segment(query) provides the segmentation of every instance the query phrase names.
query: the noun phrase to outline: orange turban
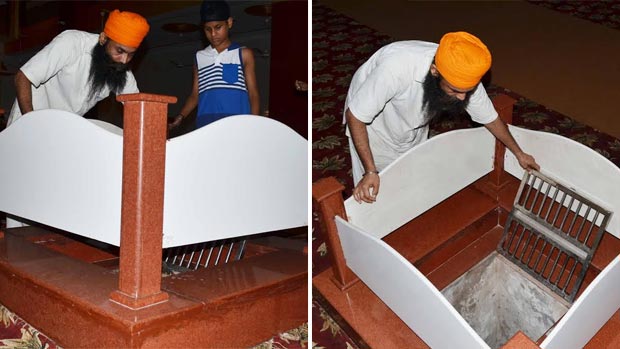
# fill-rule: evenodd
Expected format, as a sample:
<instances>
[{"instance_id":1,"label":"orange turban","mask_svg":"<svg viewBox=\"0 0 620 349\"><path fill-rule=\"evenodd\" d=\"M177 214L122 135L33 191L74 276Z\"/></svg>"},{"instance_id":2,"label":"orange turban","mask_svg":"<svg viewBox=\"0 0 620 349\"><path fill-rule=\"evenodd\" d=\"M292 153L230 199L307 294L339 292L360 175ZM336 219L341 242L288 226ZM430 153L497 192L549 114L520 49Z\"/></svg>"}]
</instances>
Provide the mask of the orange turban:
<instances>
[{"instance_id":1,"label":"orange turban","mask_svg":"<svg viewBox=\"0 0 620 349\"><path fill-rule=\"evenodd\" d=\"M435 57L435 64L438 70L444 79L453 86L460 89L468 89L476 86L479 82L483 75L487 72L491 65L491 55L487 47L476 37L466 32L455 32L445 34L440 41Z\"/></svg>"},{"instance_id":2,"label":"orange turban","mask_svg":"<svg viewBox=\"0 0 620 349\"><path fill-rule=\"evenodd\" d=\"M117 9L111 12L105 25L104 32L108 37L118 43L129 47L138 48L149 30L149 26L145 18L138 14L126 11L122 12Z\"/></svg>"}]
</instances>

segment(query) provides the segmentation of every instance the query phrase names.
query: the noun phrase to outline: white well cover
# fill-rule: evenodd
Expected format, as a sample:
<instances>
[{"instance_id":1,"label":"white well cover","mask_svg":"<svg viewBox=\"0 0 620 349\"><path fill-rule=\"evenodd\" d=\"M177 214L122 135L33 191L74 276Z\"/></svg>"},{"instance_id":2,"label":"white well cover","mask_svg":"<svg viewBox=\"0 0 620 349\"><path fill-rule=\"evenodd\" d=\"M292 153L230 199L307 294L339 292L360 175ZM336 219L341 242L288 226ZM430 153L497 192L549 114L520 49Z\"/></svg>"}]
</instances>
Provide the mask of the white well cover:
<instances>
[{"instance_id":1,"label":"white well cover","mask_svg":"<svg viewBox=\"0 0 620 349\"><path fill-rule=\"evenodd\" d=\"M167 142L164 223L164 247L168 247L307 225L307 141L283 124L267 118L244 115L224 119L191 133ZM0 161L3 169L0 173L0 210L5 212L118 246L120 239L121 185L122 181L122 137L114 127L101 127L75 114L56 110L43 110L29 113L0 133Z\"/></svg>"},{"instance_id":2,"label":"white well cover","mask_svg":"<svg viewBox=\"0 0 620 349\"><path fill-rule=\"evenodd\" d=\"M427 278L409 262L383 241L374 237L337 216L336 223L347 264L356 275L429 346L436 349L451 349L456 348L469 349L490 348Z\"/></svg>"},{"instance_id":3,"label":"white well cover","mask_svg":"<svg viewBox=\"0 0 620 349\"><path fill-rule=\"evenodd\" d=\"M383 237L491 171L493 167L495 141L492 135L483 127L452 131L432 138L405 153L380 173L381 180L379 193L374 204L358 203L351 197L344 203L349 220L356 225L378 238Z\"/></svg>"},{"instance_id":4,"label":"white well cover","mask_svg":"<svg viewBox=\"0 0 620 349\"><path fill-rule=\"evenodd\" d=\"M545 339L541 345L542 349L574 349L583 348L600 329L620 307L620 293L618 289L620 282L620 256L618 256L593 280L575 302L569 310Z\"/></svg>"},{"instance_id":5,"label":"white well cover","mask_svg":"<svg viewBox=\"0 0 620 349\"><path fill-rule=\"evenodd\" d=\"M307 141L285 125L271 119L248 115L240 115L226 118L190 133L170 140L167 144L165 204L164 217L164 247L176 246L201 241L206 241L307 225L308 209L308 150Z\"/></svg>"},{"instance_id":6,"label":"white well cover","mask_svg":"<svg viewBox=\"0 0 620 349\"><path fill-rule=\"evenodd\" d=\"M15 215L102 241L118 245L120 225L122 138L74 114L56 110L43 110L30 113L19 119L0 133L0 163L3 169L0 173L0 210Z\"/></svg>"}]
</instances>

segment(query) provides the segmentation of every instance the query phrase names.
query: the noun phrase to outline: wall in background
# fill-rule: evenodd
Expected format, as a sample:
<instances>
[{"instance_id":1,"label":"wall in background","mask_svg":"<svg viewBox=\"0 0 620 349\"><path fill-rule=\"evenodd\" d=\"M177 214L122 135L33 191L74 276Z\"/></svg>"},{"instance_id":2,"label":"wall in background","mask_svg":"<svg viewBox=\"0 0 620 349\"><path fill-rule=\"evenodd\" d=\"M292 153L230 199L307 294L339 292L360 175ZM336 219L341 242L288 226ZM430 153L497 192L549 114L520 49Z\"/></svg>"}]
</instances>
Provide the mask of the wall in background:
<instances>
[{"instance_id":1,"label":"wall in background","mask_svg":"<svg viewBox=\"0 0 620 349\"><path fill-rule=\"evenodd\" d=\"M176 23L200 24L200 2L194 1L172 2L145 2L92 1L88 2L71 2L83 6L100 6L130 10L142 13L154 13L148 6L160 6L165 13L147 16L151 29L141 48L142 53L136 57L133 70L141 92L171 95L178 97L178 102L170 107L170 115L178 113L191 89L192 77L192 68L196 51L205 47L207 43L201 30L190 32L171 32L162 28L165 24ZM261 98L261 112L269 108L271 44L271 17L267 17L251 15L245 12L247 8L259 5L268 5L271 1L230 1L231 12L235 21L231 33L231 39L255 51L257 81ZM46 42L34 48L8 54L4 54L0 57L9 71L15 71L47 43ZM118 124L122 117L120 108L112 101L105 100L100 103L88 116L97 117ZM15 96L13 81L14 75L0 75L0 107L10 112ZM73 25L63 29L84 27L85 23L90 23L96 27L101 27L99 9L94 7L87 11L92 18L88 21L72 21ZM58 2L57 6L47 5L52 8L67 6L66 2ZM189 122L184 129L189 130ZM97 33L99 29L89 31Z\"/></svg>"}]
</instances>

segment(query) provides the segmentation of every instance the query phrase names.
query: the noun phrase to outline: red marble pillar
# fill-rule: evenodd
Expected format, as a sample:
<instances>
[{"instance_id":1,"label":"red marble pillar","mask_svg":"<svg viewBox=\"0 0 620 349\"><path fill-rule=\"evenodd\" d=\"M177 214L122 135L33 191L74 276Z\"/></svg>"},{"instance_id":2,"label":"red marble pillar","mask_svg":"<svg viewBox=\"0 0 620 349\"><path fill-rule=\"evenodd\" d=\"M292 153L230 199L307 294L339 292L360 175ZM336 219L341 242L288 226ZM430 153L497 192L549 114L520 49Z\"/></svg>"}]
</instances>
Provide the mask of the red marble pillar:
<instances>
[{"instance_id":1,"label":"red marble pillar","mask_svg":"<svg viewBox=\"0 0 620 349\"><path fill-rule=\"evenodd\" d=\"M122 198L119 288L110 294L111 300L133 309L141 308L168 300L168 294L161 291L162 240L163 232L163 209L165 162L165 153L167 130L167 104L177 102L175 97L140 93L118 96L117 100L124 103L123 175Z\"/></svg>"},{"instance_id":2,"label":"red marble pillar","mask_svg":"<svg viewBox=\"0 0 620 349\"><path fill-rule=\"evenodd\" d=\"M355 274L347 267L334 219L336 215L346 219L346 214L342 194L345 187L334 178L329 176L329 178L321 179L313 183L312 190L313 201L318 205L319 213L324 233L325 232L334 275L333 281L341 290L345 290L359 280Z\"/></svg>"}]
</instances>

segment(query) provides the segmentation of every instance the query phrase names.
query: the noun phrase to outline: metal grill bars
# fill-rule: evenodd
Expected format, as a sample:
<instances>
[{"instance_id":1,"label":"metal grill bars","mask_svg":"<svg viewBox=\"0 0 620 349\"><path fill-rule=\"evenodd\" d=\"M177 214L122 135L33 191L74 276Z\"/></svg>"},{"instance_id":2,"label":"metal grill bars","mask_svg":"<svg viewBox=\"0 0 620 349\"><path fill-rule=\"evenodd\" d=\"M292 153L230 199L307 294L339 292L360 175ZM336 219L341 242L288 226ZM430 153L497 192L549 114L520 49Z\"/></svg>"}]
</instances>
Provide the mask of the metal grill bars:
<instances>
[{"instance_id":1,"label":"metal grill bars","mask_svg":"<svg viewBox=\"0 0 620 349\"><path fill-rule=\"evenodd\" d=\"M215 266L221 263L228 263L231 259L231 255L233 260L240 260L243 256L246 243L246 239L240 240L229 239L182 246L167 249L164 261L168 264L195 270L201 267Z\"/></svg>"},{"instance_id":2,"label":"metal grill bars","mask_svg":"<svg viewBox=\"0 0 620 349\"><path fill-rule=\"evenodd\" d=\"M525 173L516 197L512 211L508 217L498 249L500 253L568 301L572 303L582 282L590 262L611 216L611 212L594 203L574 190L551 179L536 171Z\"/></svg>"},{"instance_id":3,"label":"metal grill bars","mask_svg":"<svg viewBox=\"0 0 620 349\"><path fill-rule=\"evenodd\" d=\"M518 209L529 217L552 229L555 233L586 252L596 249L598 242L595 237L604 230L612 213L581 195L574 190L536 171L525 173L514 203L514 208Z\"/></svg>"}]
</instances>

